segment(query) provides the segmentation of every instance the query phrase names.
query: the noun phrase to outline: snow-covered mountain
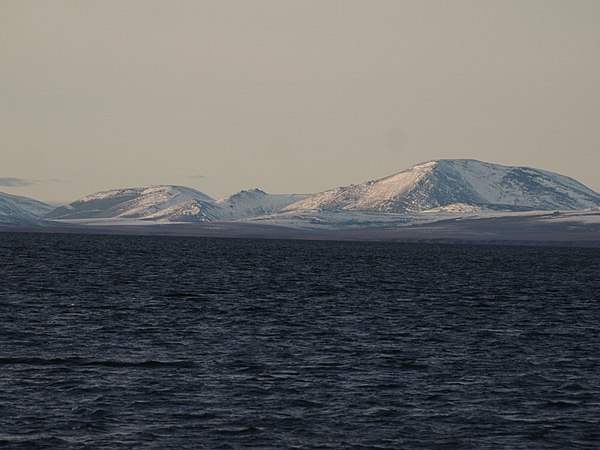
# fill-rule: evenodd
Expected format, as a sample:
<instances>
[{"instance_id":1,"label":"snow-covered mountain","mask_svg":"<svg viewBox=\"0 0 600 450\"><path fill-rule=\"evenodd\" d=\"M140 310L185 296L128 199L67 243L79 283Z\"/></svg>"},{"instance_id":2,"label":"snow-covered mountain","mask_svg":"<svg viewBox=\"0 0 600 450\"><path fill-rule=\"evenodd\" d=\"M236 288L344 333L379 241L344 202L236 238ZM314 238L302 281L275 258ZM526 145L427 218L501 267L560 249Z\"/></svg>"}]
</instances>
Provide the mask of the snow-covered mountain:
<instances>
[{"instance_id":1,"label":"snow-covered mountain","mask_svg":"<svg viewBox=\"0 0 600 450\"><path fill-rule=\"evenodd\" d=\"M534 168L505 166L467 159L442 159L419 164L397 174L381 179L334 189L310 196L288 206L285 211L356 211L398 213L461 211L477 209L501 211L554 210L575 210L600 206L600 195L573 179L562 175Z\"/></svg>"},{"instance_id":2,"label":"snow-covered mountain","mask_svg":"<svg viewBox=\"0 0 600 450\"><path fill-rule=\"evenodd\" d=\"M278 195L268 194L258 189L245 190L218 201L201 192L190 188L179 186L162 185L136 188L118 189L100 192L86 196L68 205L56 209L45 215L46 219L77 220L117 218L149 221L196 222L234 220L276 213L288 205L305 197L304 195Z\"/></svg>"},{"instance_id":3,"label":"snow-covered mountain","mask_svg":"<svg viewBox=\"0 0 600 450\"><path fill-rule=\"evenodd\" d=\"M109 218L132 219L164 218L169 219L165 212L169 211L174 215L185 216L186 214L195 216L198 221L215 219L212 213L214 209L214 200L202 192L183 186L160 185L154 186L110 190L91 194L65 206L56 209L48 213L44 218L51 219L88 219Z\"/></svg>"},{"instance_id":4,"label":"snow-covered mountain","mask_svg":"<svg viewBox=\"0 0 600 450\"><path fill-rule=\"evenodd\" d=\"M0 226L29 226L40 225L43 221L39 218L52 209L51 205L26 197L13 195L0 192Z\"/></svg>"},{"instance_id":5,"label":"snow-covered mountain","mask_svg":"<svg viewBox=\"0 0 600 450\"><path fill-rule=\"evenodd\" d=\"M304 199L307 195L295 194L269 194L259 189L252 189L248 190L243 190L229 197L220 200L216 203L223 209L223 218L238 219L252 217L257 217L277 213L287 206L300 200Z\"/></svg>"},{"instance_id":6,"label":"snow-covered mountain","mask_svg":"<svg viewBox=\"0 0 600 450\"><path fill-rule=\"evenodd\" d=\"M133 220L179 222L198 222L247 220L260 218L262 222L281 218L285 223L309 221L321 223L333 217L338 224L347 225L386 221L379 216L392 213L402 216L393 220L405 221L410 215L415 220L430 220L439 216L459 216L483 213L541 210L577 210L600 207L600 195L571 178L539 169L505 166L472 160L458 159L429 161L382 179L330 190L315 195L272 195L258 189L244 190L218 201L199 191L187 187L166 185L110 190L89 195L46 214L45 218L105 224L107 220L119 219L119 223L129 223ZM359 213L374 214L360 218L347 216ZM312 212L328 213L319 220Z\"/></svg>"}]
</instances>

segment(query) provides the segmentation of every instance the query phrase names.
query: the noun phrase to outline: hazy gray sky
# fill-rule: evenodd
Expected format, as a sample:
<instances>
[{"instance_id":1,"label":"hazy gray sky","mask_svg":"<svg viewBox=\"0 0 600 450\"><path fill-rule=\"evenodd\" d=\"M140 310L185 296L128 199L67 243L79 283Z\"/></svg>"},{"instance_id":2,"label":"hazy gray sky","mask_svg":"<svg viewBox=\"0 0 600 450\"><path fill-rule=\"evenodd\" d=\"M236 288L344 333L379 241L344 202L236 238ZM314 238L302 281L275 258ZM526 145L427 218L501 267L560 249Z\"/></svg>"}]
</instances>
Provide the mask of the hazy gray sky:
<instances>
[{"instance_id":1,"label":"hazy gray sky","mask_svg":"<svg viewBox=\"0 0 600 450\"><path fill-rule=\"evenodd\" d=\"M509 165L529 165L570 175L600 191L600 1L596 0L410 0L144 0L0 0L0 191L49 200L73 200L85 194L105 189L153 184L181 184L195 187L216 198L256 186L273 193L312 192L390 175L419 162L437 158L472 158Z\"/></svg>"}]
</instances>

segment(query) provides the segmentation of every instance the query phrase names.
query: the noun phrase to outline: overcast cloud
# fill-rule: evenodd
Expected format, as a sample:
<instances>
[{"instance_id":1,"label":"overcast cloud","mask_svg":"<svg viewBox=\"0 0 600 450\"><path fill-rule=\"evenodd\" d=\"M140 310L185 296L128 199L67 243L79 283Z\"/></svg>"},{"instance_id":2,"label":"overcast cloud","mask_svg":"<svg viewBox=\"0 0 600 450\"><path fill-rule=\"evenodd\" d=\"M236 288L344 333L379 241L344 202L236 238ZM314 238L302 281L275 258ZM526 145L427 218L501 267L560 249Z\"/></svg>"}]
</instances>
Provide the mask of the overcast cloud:
<instances>
[{"instance_id":1,"label":"overcast cloud","mask_svg":"<svg viewBox=\"0 0 600 450\"><path fill-rule=\"evenodd\" d=\"M28 186L34 184L34 181L19 178L7 177L0 177L0 186L11 187L15 187Z\"/></svg>"}]
</instances>

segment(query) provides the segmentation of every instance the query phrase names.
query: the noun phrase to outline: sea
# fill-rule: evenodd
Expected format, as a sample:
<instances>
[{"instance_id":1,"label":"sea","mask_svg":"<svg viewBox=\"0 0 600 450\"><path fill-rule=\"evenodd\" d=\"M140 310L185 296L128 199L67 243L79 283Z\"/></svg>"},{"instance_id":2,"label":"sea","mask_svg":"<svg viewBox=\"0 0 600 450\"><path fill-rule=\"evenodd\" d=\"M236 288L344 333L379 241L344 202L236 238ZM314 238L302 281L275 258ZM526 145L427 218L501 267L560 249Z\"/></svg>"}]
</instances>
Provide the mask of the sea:
<instances>
[{"instance_id":1,"label":"sea","mask_svg":"<svg viewBox=\"0 0 600 450\"><path fill-rule=\"evenodd\" d=\"M175 237L0 233L0 448L105 449L134 448L283 449L600 449L600 250L580 248L201 238Z\"/></svg>"}]
</instances>

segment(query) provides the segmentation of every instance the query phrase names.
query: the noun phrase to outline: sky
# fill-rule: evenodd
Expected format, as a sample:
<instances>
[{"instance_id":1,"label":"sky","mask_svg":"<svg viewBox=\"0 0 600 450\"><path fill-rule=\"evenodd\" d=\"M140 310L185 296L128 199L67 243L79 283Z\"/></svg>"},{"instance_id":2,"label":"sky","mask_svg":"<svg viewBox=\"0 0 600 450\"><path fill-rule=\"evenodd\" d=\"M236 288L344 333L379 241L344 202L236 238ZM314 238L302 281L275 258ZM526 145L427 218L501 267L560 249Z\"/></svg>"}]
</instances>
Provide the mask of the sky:
<instances>
[{"instance_id":1,"label":"sky","mask_svg":"<svg viewBox=\"0 0 600 450\"><path fill-rule=\"evenodd\" d=\"M176 184L194 187L217 199L255 186L272 193L310 193L387 176L424 161L442 158L472 158L500 164L532 166L569 175L600 192L600 0L177 0L0 0L0 191L63 203L100 190L156 184Z\"/></svg>"}]
</instances>

